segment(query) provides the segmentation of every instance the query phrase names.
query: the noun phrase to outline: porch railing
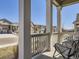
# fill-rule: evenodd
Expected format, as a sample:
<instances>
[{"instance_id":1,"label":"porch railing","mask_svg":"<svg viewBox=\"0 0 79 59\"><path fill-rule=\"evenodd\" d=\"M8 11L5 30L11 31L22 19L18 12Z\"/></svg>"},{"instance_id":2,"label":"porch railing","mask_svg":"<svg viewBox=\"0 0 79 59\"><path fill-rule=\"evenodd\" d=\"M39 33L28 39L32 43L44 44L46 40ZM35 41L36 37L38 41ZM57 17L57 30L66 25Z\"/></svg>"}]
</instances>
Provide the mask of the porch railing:
<instances>
[{"instance_id":1,"label":"porch railing","mask_svg":"<svg viewBox=\"0 0 79 59\"><path fill-rule=\"evenodd\" d=\"M49 33L45 33L47 34L35 34L31 35L31 48L32 56L36 55L37 54L41 53L49 49L50 47L50 37Z\"/></svg>"}]
</instances>

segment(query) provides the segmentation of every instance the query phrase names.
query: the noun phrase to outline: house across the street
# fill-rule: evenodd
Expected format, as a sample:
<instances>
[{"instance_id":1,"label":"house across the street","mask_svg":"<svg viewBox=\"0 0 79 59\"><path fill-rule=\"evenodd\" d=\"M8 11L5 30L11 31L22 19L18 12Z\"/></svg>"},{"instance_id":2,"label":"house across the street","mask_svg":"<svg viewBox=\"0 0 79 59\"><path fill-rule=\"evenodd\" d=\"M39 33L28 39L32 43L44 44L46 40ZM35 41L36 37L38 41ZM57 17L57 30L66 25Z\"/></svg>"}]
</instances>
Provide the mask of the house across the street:
<instances>
[{"instance_id":1,"label":"house across the street","mask_svg":"<svg viewBox=\"0 0 79 59\"><path fill-rule=\"evenodd\" d=\"M6 19L0 19L0 34L3 34L8 33L6 34L12 33L16 33L18 30L18 24L17 23L13 23L10 21Z\"/></svg>"}]
</instances>

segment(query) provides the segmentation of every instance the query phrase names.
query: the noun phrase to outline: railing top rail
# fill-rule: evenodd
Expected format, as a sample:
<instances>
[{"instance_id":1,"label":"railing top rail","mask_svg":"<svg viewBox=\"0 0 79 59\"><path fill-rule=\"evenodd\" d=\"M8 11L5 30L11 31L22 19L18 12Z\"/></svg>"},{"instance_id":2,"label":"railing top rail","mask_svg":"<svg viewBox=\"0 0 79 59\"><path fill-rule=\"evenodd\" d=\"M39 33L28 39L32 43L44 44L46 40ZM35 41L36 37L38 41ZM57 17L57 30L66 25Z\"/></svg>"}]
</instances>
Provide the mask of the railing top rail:
<instances>
[{"instance_id":1,"label":"railing top rail","mask_svg":"<svg viewBox=\"0 0 79 59\"><path fill-rule=\"evenodd\" d=\"M43 36L51 34L49 33L43 33L41 34L32 34L31 37L38 36Z\"/></svg>"}]
</instances>

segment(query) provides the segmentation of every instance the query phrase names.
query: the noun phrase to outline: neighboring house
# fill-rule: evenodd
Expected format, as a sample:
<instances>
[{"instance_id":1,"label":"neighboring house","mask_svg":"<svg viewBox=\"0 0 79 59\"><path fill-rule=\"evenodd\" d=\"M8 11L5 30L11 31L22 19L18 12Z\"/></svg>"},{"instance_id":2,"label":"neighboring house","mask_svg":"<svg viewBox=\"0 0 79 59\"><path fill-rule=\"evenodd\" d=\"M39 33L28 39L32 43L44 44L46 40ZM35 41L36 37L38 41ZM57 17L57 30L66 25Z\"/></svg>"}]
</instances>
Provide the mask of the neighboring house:
<instances>
[{"instance_id":1,"label":"neighboring house","mask_svg":"<svg viewBox=\"0 0 79 59\"><path fill-rule=\"evenodd\" d=\"M3 33L1 34L6 33L11 33L16 31L18 27L18 25L16 25L13 23L6 19L0 19L0 33ZM16 29L15 30L15 28L16 28Z\"/></svg>"},{"instance_id":2,"label":"neighboring house","mask_svg":"<svg viewBox=\"0 0 79 59\"><path fill-rule=\"evenodd\" d=\"M18 23L13 23L6 19L0 19L0 32L1 34L8 33L6 34L11 33L18 33L19 31L19 27ZM31 22L31 34L44 33L45 31L45 27L47 26L41 25L36 25L32 23L34 22Z\"/></svg>"},{"instance_id":3,"label":"neighboring house","mask_svg":"<svg viewBox=\"0 0 79 59\"><path fill-rule=\"evenodd\" d=\"M41 25L41 33L46 33L46 26L45 25Z\"/></svg>"},{"instance_id":4,"label":"neighboring house","mask_svg":"<svg viewBox=\"0 0 79 59\"><path fill-rule=\"evenodd\" d=\"M18 23L13 23L11 24L12 30L12 32L17 33L19 32L19 27Z\"/></svg>"},{"instance_id":5,"label":"neighboring house","mask_svg":"<svg viewBox=\"0 0 79 59\"><path fill-rule=\"evenodd\" d=\"M34 32L37 33L46 33L46 29L47 30L45 25L34 25ZM52 26L52 32L57 32L57 27L56 26Z\"/></svg>"},{"instance_id":6,"label":"neighboring house","mask_svg":"<svg viewBox=\"0 0 79 59\"><path fill-rule=\"evenodd\" d=\"M74 29L62 29L62 32L74 32Z\"/></svg>"},{"instance_id":7,"label":"neighboring house","mask_svg":"<svg viewBox=\"0 0 79 59\"><path fill-rule=\"evenodd\" d=\"M34 25L32 21L31 24L31 34L34 34Z\"/></svg>"},{"instance_id":8,"label":"neighboring house","mask_svg":"<svg viewBox=\"0 0 79 59\"><path fill-rule=\"evenodd\" d=\"M40 33L40 26L38 25L34 25L34 33Z\"/></svg>"},{"instance_id":9,"label":"neighboring house","mask_svg":"<svg viewBox=\"0 0 79 59\"><path fill-rule=\"evenodd\" d=\"M46 26L42 25L34 25L34 33L46 33Z\"/></svg>"},{"instance_id":10,"label":"neighboring house","mask_svg":"<svg viewBox=\"0 0 79 59\"><path fill-rule=\"evenodd\" d=\"M8 33L6 34L11 33L18 33L19 31L19 27L18 23L13 23L10 21L6 19L0 19L0 32L1 34ZM31 23L31 34L44 33L46 32L46 26L42 25L35 25L32 21Z\"/></svg>"},{"instance_id":11,"label":"neighboring house","mask_svg":"<svg viewBox=\"0 0 79 59\"><path fill-rule=\"evenodd\" d=\"M57 32L57 26L52 26L53 29L52 30L53 32Z\"/></svg>"},{"instance_id":12,"label":"neighboring house","mask_svg":"<svg viewBox=\"0 0 79 59\"><path fill-rule=\"evenodd\" d=\"M76 21L73 22L74 26L74 30L75 32L79 32L79 14L77 14L77 16Z\"/></svg>"}]
</instances>

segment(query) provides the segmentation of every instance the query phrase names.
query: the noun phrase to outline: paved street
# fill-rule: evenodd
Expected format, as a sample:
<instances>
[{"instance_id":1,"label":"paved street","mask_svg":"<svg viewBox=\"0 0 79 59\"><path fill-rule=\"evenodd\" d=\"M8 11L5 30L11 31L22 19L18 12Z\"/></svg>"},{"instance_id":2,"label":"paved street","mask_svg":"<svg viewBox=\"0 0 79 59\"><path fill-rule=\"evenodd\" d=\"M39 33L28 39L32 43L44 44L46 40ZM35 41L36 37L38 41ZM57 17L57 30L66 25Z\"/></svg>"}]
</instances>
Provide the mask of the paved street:
<instances>
[{"instance_id":1,"label":"paved street","mask_svg":"<svg viewBox=\"0 0 79 59\"><path fill-rule=\"evenodd\" d=\"M0 34L0 48L9 46L14 45L18 43L18 36L13 34Z\"/></svg>"}]
</instances>

